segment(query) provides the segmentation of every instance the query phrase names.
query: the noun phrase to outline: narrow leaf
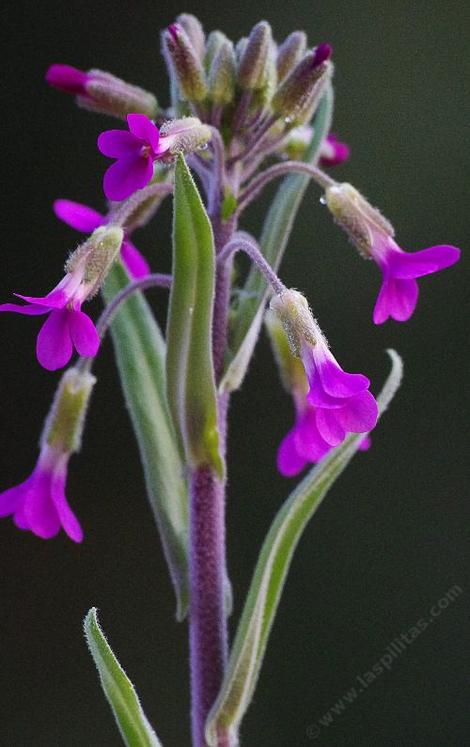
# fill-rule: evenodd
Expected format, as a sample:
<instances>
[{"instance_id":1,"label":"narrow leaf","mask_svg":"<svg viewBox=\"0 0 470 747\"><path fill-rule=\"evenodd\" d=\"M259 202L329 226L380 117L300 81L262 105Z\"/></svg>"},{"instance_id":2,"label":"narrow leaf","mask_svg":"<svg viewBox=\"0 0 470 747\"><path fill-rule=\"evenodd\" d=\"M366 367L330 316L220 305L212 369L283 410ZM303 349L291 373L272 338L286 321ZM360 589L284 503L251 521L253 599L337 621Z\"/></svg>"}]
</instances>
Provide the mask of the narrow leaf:
<instances>
[{"instance_id":1,"label":"narrow leaf","mask_svg":"<svg viewBox=\"0 0 470 747\"><path fill-rule=\"evenodd\" d=\"M174 422L180 434L188 461L193 466L210 465L220 474L222 467L218 444L216 393L212 357L212 320L215 278L215 258L212 228L197 188L181 154L176 164L175 175L173 236L173 281L171 290L167 336L167 373L168 399Z\"/></svg>"},{"instance_id":2,"label":"narrow leaf","mask_svg":"<svg viewBox=\"0 0 470 747\"><path fill-rule=\"evenodd\" d=\"M141 293L136 293L123 303L113 320L111 330L117 363L124 395L136 436L143 465L148 496L159 530L177 599L177 619L184 619L188 604L187 552L188 518L188 499L183 466L166 400L165 343L147 301ZM129 278L122 264L116 263L110 271L103 291L105 300L109 301L129 283Z\"/></svg>"},{"instance_id":3,"label":"narrow leaf","mask_svg":"<svg viewBox=\"0 0 470 747\"><path fill-rule=\"evenodd\" d=\"M246 372L255 345L258 338L263 316L262 312L269 294L266 282L256 268L252 268L241 292L238 304L235 310L230 343L231 357L221 384L221 389L232 391L240 386ZM302 199L310 180L308 176L293 174L284 178L271 205L264 222L260 242L262 252L274 270L278 270ZM305 154L304 161L315 164L319 157L320 147L330 128L333 108L333 92L330 87L326 92L319 106L314 122L315 126L313 138Z\"/></svg>"},{"instance_id":4,"label":"narrow leaf","mask_svg":"<svg viewBox=\"0 0 470 747\"><path fill-rule=\"evenodd\" d=\"M270 632L293 555L303 531L330 488L348 464L359 447L364 434L355 434L349 436L342 445L333 450L316 466L308 473L281 508L276 517L263 544L238 628L231 654L226 675L218 697L209 715L206 727L206 738L211 747L217 746L217 733L230 734L235 741L242 719L250 703L260 670ZM392 370L378 399L379 413L384 413L400 384L402 376L402 360L395 351L389 350L392 361Z\"/></svg>"},{"instance_id":5,"label":"narrow leaf","mask_svg":"<svg viewBox=\"0 0 470 747\"><path fill-rule=\"evenodd\" d=\"M137 695L131 682L120 665L109 645L98 622L96 608L91 608L84 620L84 626L85 636L92 656L97 667L102 687L112 710L124 742L129 747L161 747L161 744L149 723L143 711Z\"/></svg>"}]
</instances>

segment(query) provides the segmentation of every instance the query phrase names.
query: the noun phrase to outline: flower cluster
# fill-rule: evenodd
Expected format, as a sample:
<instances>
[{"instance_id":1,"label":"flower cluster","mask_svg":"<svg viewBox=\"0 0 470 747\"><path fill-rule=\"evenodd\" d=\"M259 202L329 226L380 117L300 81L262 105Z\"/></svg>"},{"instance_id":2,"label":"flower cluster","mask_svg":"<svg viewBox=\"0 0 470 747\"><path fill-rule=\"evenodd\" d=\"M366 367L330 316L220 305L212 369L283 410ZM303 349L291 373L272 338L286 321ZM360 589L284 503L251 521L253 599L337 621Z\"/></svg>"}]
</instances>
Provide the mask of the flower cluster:
<instances>
[{"instance_id":1,"label":"flower cluster","mask_svg":"<svg viewBox=\"0 0 470 747\"><path fill-rule=\"evenodd\" d=\"M53 210L59 219L89 237L68 258L63 279L45 296L16 295L27 304L3 303L0 312L48 316L39 333L36 346L38 362L49 371L67 366L74 350L83 358L93 359L100 346L100 332L81 306L97 294L115 262L122 261L133 283L129 291L146 288L163 275L151 276L149 263L130 239L135 229L151 221L162 199L172 191L175 158L183 153L196 177L214 236L217 269L212 322L214 377L219 385L231 353L231 322L247 307L249 329L266 296L240 284L240 276L232 272L233 252L243 249L274 290L267 325L284 383L293 398L296 415L295 424L283 439L278 452L278 471L287 476L296 475L309 463L317 462L352 433L363 434L361 448L368 448L377 417L377 406L367 376L342 370L302 295L284 287L256 242L238 230L243 211L270 180L298 172L315 180L325 192L324 200L334 218L362 254L375 260L384 277L373 313L374 323L408 320L416 307L418 292L416 278L444 269L459 260L459 249L446 244L407 254L395 243L393 227L353 186L335 181L324 169L346 162L350 155L349 146L328 130L332 111L333 49L327 42L309 48L304 32L294 31L278 45L267 22L257 23L247 37L234 43L219 30L206 35L198 19L184 13L162 33L161 44L171 83L169 106L161 107L153 94L99 69L85 71L63 64L53 64L45 76L50 86L74 95L79 107L117 117L125 126L100 133L96 145L103 156L114 160L104 173L103 190L109 206L105 214L71 200L56 199ZM74 541L81 541L81 529L64 496L67 463L77 444L71 445L67 428L81 434L85 407L72 406L76 419L63 416L73 392L91 391L90 381L80 378L83 360L71 375L65 374L49 418L37 466L26 482L0 495L0 516L12 514L17 525L45 538L55 535L61 526ZM278 268L288 233L287 227L271 260ZM165 275L166 288L173 280Z\"/></svg>"}]
</instances>

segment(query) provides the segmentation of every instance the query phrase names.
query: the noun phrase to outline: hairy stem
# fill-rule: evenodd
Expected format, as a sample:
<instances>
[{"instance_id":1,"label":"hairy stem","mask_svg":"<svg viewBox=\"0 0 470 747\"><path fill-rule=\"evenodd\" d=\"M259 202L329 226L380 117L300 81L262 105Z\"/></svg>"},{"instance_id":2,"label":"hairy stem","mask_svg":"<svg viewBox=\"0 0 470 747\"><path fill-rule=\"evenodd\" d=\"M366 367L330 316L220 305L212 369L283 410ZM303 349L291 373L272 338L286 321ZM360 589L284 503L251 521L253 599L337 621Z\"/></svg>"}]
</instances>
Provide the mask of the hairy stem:
<instances>
[{"instance_id":1,"label":"hairy stem","mask_svg":"<svg viewBox=\"0 0 470 747\"><path fill-rule=\"evenodd\" d=\"M206 718L219 692L227 661L227 630L225 608L226 577L225 550L224 485L210 468L202 466L193 472L190 479L189 556L190 600L190 654L192 709L192 731L193 747L206 747L204 732ZM229 746L224 740L219 746Z\"/></svg>"}]
</instances>

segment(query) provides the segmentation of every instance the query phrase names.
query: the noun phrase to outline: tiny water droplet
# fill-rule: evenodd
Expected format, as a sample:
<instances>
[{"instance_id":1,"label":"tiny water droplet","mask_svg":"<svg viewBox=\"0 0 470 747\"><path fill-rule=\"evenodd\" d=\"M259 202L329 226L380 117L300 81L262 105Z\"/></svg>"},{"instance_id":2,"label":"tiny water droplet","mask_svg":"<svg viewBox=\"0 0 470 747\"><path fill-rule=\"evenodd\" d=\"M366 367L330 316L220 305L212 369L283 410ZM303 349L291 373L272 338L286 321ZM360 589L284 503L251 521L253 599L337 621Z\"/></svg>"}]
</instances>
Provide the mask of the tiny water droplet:
<instances>
[{"instance_id":1,"label":"tiny water droplet","mask_svg":"<svg viewBox=\"0 0 470 747\"><path fill-rule=\"evenodd\" d=\"M293 117L291 116L286 116L284 119L285 124L289 124L293 121Z\"/></svg>"},{"instance_id":2,"label":"tiny water droplet","mask_svg":"<svg viewBox=\"0 0 470 747\"><path fill-rule=\"evenodd\" d=\"M322 205L326 205L327 204L326 199L324 196L321 196L319 201Z\"/></svg>"},{"instance_id":3,"label":"tiny water droplet","mask_svg":"<svg viewBox=\"0 0 470 747\"><path fill-rule=\"evenodd\" d=\"M208 143L198 144L197 149L198 151L202 151L207 150L208 146Z\"/></svg>"}]
</instances>

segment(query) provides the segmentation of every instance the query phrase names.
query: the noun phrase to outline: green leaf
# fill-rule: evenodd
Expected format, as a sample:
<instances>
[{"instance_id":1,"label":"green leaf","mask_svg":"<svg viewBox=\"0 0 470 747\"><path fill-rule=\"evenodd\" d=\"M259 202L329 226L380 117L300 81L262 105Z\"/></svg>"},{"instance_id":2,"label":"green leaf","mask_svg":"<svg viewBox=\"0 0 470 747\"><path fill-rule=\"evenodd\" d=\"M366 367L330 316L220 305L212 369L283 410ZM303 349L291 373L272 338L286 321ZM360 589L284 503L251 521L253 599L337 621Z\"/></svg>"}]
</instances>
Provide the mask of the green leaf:
<instances>
[{"instance_id":1,"label":"green leaf","mask_svg":"<svg viewBox=\"0 0 470 747\"><path fill-rule=\"evenodd\" d=\"M251 268L244 287L240 293L238 305L234 311L230 343L231 356L220 386L221 390L232 391L241 385L261 327L264 307L269 294L266 281L256 268ZM263 254L274 270L278 270L302 199L310 180L307 175L293 174L284 178L271 205L265 220L260 240L260 246ZM333 108L333 92L330 87L324 95L316 113L314 135L304 157L305 162L314 163L318 160L320 147L330 128Z\"/></svg>"},{"instance_id":2,"label":"green leaf","mask_svg":"<svg viewBox=\"0 0 470 747\"><path fill-rule=\"evenodd\" d=\"M215 256L212 228L198 191L182 155L177 160L175 176L173 235L173 280L171 289L167 335L167 381L168 399L174 422L185 448L187 460L192 467L211 466L221 475L222 461L219 453L216 394L212 356L212 320L215 279Z\"/></svg>"},{"instance_id":3,"label":"green leaf","mask_svg":"<svg viewBox=\"0 0 470 747\"><path fill-rule=\"evenodd\" d=\"M112 651L98 623L96 608L91 608L84 620L84 629L87 642L98 671L102 687L112 710L124 742L129 747L161 747L161 744L145 716L134 688Z\"/></svg>"},{"instance_id":4,"label":"green leaf","mask_svg":"<svg viewBox=\"0 0 470 747\"><path fill-rule=\"evenodd\" d=\"M238 628L225 677L218 697L209 715L206 726L206 738L211 747L217 746L217 733L230 734L235 740L242 719L251 701L288 570L296 547L305 528L330 488L348 464L359 447L364 434L355 434L349 436L342 445L333 450L307 474L280 509L263 544ZM379 415L384 412L399 387L402 376L402 360L395 351L389 350L392 361L392 370L378 399Z\"/></svg>"},{"instance_id":5,"label":"green leaf","mask_svg":"<svg viewBox=\"0 0 470 747\"><path fill-rule=\"evenodd\" d=\"M136 292L124 302L113 319L111 330L117 363L126 404L130 414L137 440L144 471L148 497L158 526L177 599L177 619L184 619L188 604L188 563L187 559L188 527L188 498L183 466L166 399L165 342L148 304L142 293ZM121 263L116 263L110 271L103 290L104 298L108 302L129 283L129 277Z\"/></svg>"}]
</instances>

